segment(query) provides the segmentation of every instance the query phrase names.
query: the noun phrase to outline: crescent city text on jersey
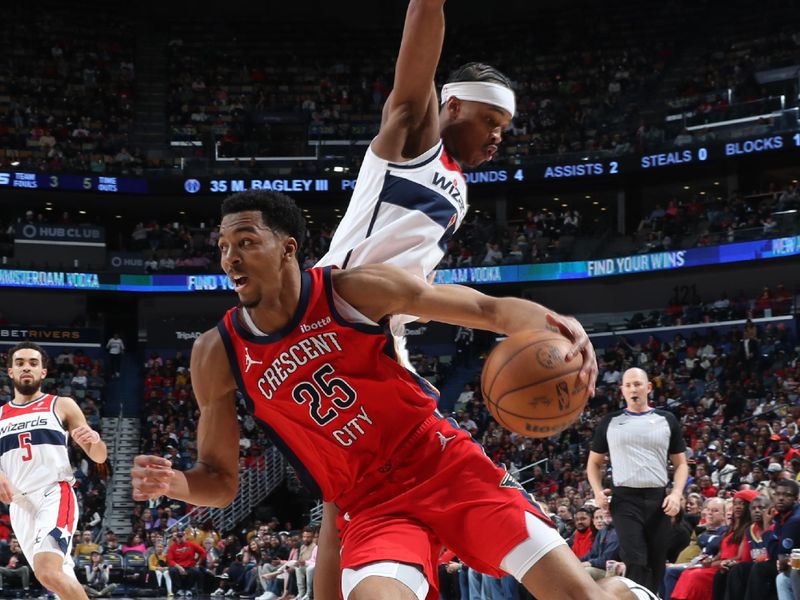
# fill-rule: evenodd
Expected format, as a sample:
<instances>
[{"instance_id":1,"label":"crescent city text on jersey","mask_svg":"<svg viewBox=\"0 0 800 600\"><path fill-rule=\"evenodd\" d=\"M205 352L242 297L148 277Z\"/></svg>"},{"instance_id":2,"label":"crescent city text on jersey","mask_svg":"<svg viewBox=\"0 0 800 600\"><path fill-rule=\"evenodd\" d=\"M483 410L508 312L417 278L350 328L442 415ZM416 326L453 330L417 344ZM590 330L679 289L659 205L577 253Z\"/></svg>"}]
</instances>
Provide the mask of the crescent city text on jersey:
<instances>
[{"instance_id":1,"label":"crescent city text on jersey","mask_svg":"<svg viewBox=\"0 0 800 600\"><path fill-rule=\"evenodd\" d=\"M277 390L298 367L333 352L341 352L342 348L338 341L336 332L326 332L307 337L292 345L285 351L279 354L265 369L257 384L258 388L266 399L270 400Z\"/></svg>"},{"instance_id":2,"label":"crescent city text on jersey","mask_svg":"<svg viewBox=\"0 0 800 600\"><path fill-rule=\"evenodd\" d=\"M334 331L315 334L300 340L279 354L264 370L257 382L258 389L267 400L272 400L279 389L300 366L335 353L342 353L343 349L338 338L338 333ZM355 391L341 379L334 377L334 368L325 362L313 375L316 385L324 384L326 399L331 402L331 406L324 406L314 384L306 381L295 382L292 392L292 399L299 404L304 404L311 393L312 397L308 405L309 415L319 428L335 421L342 411L353 407L357 398ZM366 433L365 428L373 424L364 406L359 404L356 411L348 411L352 417L345 422L338 421L339 427L331 432L332 437L343 447L348 447ZM331 323L330 316L300 328L305 332Z\"/></svg>"}]
</instances>

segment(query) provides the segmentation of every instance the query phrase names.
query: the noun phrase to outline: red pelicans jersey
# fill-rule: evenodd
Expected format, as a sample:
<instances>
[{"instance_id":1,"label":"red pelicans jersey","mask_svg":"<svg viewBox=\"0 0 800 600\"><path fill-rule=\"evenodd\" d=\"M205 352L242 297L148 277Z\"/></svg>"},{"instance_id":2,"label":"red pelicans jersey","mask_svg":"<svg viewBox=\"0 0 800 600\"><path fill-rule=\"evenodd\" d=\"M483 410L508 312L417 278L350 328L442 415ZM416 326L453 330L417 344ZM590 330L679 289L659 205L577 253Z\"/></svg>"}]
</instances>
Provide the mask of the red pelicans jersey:
<instances>
[{"instance_id":1,"label":"red pelicans jersey","mask_svg":"<svg viewBox=\"0 0 800 600\"><path fill-rule=\"evenodd\" d=\"M331 284L331 267L310 269L302 273L300 301L294 316L283 330L264 336L255 334L242 322L241 307L230 308L218 325L238 387L255 417L265 424L273 438L309 489L320 494L327 501L335 501L368 475L380 472L403 442L428 418L434 414L438 395L428 383L396 362L391 335L383 326L348 320L342 313L355 310L335 294Z\"/></svg>"},{"instance_id":2,"label":"red pelicans jersey","mask_svg":"<svg viewBox=\"0 0 800 600\"><path fill-rule=\"evenodd\" d=\"M447 242L462 222L467 212L467 183L459 165L449 156L441 141L414 160L398 164L389 162L375 155L370 146L366 152L348 208L337 228L328 251L317 266L333 265L344 268L368 264L390 263L426 280L443 258Z\"/></svg>"},{"instance_id":3,"label":"red pelicans jersey","mask_svg":"<svg viewBox=\"0 0 800 600\"><path fill-rule=\"evenodd\" d=\"M68 458L67 446L69 434L61 422L55 411L57 396L43 394L39 399L24 405L18 405L11 401L0 407L0 470L6 475L14 487L21 492L28 493L59 481L71 482L73 478L73 471Z\"/></svg>"}]
</instances>

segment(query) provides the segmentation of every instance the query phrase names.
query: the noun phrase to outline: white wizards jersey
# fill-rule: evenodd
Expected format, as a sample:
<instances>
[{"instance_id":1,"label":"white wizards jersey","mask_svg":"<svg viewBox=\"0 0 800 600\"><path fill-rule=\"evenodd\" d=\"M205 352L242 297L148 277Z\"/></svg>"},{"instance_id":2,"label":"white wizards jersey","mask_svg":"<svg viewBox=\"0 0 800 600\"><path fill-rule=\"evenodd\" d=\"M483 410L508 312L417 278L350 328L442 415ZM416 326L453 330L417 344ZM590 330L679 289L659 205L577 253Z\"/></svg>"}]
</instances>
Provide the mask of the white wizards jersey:
<instances>
[{"instance_id":1,"label":"white wizards jersey","mask_svg":"<svg viewBox=\"0 0 800 600\"><path fill-rule=\"evenodd\" d=\"M467 212L467 184L460 167L447 153L441 140L437 145L411 161L400 163L392 163L376 156L370 146L366 153L349 206L333 237L329 250L316 266L334 265L344 268L368 264L390 263L426 280L444 256L447 242L462 222Z\"/></svg>"},{"instance_id":2,"label":"white wizards jersey","mask_svg":"<svg viewBox=\"0 0 800 600\"><path fill-rule=\"evenodd\" d=\"M73 481L73 471L68 458L67 446L69 434L61 422L55 411L57 396L43 395L38 399L24 405L17 405L11 401L0 407L0 469L19 492L28 493L59 481Z\"/></svg>"}]
</instances>

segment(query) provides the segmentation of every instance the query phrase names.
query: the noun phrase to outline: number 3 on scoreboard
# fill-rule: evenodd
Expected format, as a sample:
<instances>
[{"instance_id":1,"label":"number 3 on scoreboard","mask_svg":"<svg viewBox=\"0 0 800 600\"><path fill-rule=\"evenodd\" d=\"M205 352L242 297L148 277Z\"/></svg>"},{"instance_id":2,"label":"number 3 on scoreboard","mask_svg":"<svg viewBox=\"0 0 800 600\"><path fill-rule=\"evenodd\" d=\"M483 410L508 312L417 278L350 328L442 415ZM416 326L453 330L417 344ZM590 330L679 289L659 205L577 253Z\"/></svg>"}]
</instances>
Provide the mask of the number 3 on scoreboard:
<instances>
[{"instance_id":1,"label":"number 3 on scoreboard","mask_svg":"<svg viewBox=\"0 0 800 600\"><path fill-rule=\"evenodd\" d=\"M22 457L22 461L24 462L32 460L32 448L30 442L32 433L28 432L18 434L18 439L19 447L25 451L25 453Z\"/></svg>"}]
</instances>

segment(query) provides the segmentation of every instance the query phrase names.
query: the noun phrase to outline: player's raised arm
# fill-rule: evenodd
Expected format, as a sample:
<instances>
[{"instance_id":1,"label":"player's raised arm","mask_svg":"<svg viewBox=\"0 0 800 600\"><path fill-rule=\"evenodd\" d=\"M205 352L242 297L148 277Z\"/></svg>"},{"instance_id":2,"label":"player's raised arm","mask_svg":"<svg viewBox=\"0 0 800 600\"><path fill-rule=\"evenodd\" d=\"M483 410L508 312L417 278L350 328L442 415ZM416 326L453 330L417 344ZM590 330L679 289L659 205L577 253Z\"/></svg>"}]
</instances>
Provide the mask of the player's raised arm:
<instances>
[{"instance_id":1,"label":"player's raised arm","mask_svg":"<svg viewBox=\"0 0 800 600\"><path fill-rule=\"evenodd\" d=\"M411 0L408 7L401 44L396 63L394 85L388 101L391 108L407 107L413 122L419 123L427 111L431 98L436 96L433 81L440 58L444 37L445 25L443 7L445 0Z\"/></svg>"},{"instance_id":2,"label":"player's raised arm","mask_svg":"<svg viewBox=\"0 0 800 600\"><path fill-rule=\"evenodd\" d=\"M192 385L200 411L197 432L198 458L194 467L184 472L171 469L169 461L160 457L150 456L136 456L132 473L134 499L141 500L164 495L201 506L225 507L234 499L238 491L239 429L235 405L235 384L221 338L217 330L213 329L206 332L195 341L191 357L191 369Z\"/></svg>"},{"instance_id":3,"label":"player's raised arm","mask_svg":"<svg viewBox=\"0 0 800 600\"><path fill-rule=\"evenodd\" d=\"M56 406L57 414L64 424L73 440L78 444L91 460L98 464L107 461L107 448L99 434L89 426L81 409L73 399L68 397L59 397Z\"/></svg>"},{"instance_id":4,"label":"player's raised arm","mask_svg":"<svg viewBox=\"0 0 800 600\"><path fill-rule=\"evenodd\" d=\"M340 296L367 317L377 322L387 316L395 314L408 314L431 320L509 334L525 329L557 329L574 343L567 357L581 353L585 356L581 375L593 394L597 370L595 354L587 334L576 319L561 315L537 303L513 297L496 298L481 293L471 288L455 285L429 285L399 268L389 265L368 265L345 271L334 271L334 285Z\"/></svg>"},{"instance_id":5,"label":"player's raised arm","mask_svg":"<svg viewBox=\"0 0 800 600\"><path fill-rule=\"evenodd\" d=\"M439 137L438 104L434 80L442 49L445 26L443 7L445 0L411 0L408 7L401 44L396 64L393 88L384 107L381 129L374 142L373 150L380 156L388 160L401 160L404 149L408 159L432 146ZM406 148L408 137L413 138L413 148Z\"/></svg>"}]
</instances>

